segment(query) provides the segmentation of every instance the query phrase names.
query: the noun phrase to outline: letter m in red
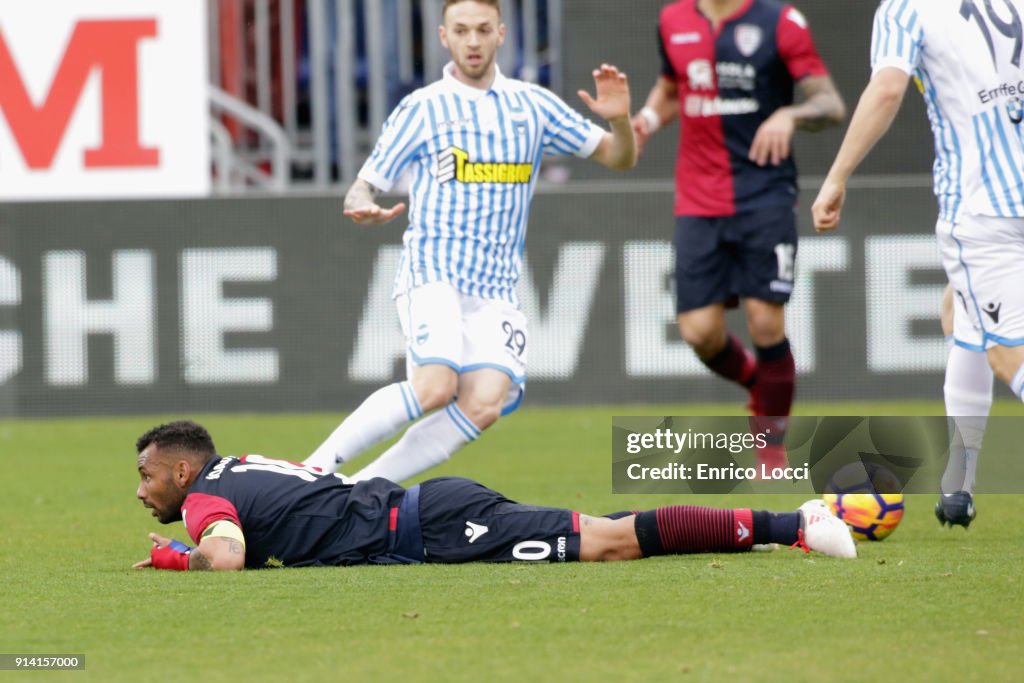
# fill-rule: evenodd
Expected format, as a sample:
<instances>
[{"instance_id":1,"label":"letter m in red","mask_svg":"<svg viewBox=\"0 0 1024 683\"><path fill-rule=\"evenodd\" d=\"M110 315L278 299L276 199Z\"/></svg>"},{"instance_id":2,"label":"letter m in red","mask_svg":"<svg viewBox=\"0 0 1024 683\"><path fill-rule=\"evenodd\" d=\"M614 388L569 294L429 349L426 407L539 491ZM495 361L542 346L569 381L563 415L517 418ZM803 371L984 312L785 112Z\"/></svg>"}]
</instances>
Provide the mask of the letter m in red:
<instances>
[{"instance_id":1,"label":"letter m in red","mask_svg":"<svg viewBox=\"0 0 1024 683\"><path fill-rule=\"evenodd\" d=\"M45 169L51 166L90 74L95 68L101 71L101 105L102 133L100 146L84 150L84 165L88 168L119 167L153 167L159 164L159 149L142 147L139 140L139 103L138 44L142 39L156 37L158 24L155 19L138 20L83 20L76 24L44 101L38 106L33 103L3 34L0 29L0 114L4 115L29 169Z\"/></svg>"}]
</instances>

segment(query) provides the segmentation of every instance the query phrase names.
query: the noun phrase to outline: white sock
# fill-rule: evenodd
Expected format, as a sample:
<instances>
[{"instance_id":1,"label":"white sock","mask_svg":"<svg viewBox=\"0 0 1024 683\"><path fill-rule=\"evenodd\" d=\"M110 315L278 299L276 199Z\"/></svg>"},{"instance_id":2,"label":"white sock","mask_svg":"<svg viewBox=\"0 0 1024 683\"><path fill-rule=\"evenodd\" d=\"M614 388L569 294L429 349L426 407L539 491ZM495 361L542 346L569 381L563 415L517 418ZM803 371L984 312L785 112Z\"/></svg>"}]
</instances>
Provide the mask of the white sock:
<instances>
[{"instance_id":1,"label":"white sock","mask_svg":"<svg viewBox=\"0 0 1024 683\"><path fill-rule=\"evenodd\" d=\"M319 467L326 472L333 472L344 462L379 442L396 434L403 426L423 415L410 383L406 381L385 386L367 397L359 407L341 423L303 464Z\"/></svg>"},{"instance_id":2,"label":"white sock","mask_svg":"<svg viewBox=\"0 0 1024 683\"><path fill-rule=\"evenodd\" d=\"M1024 363L1018 369L1011 381L1010 386L1011 390L1024 402Z\"/></svg>"},{"instance_id":3,"label":"white sock","mask_svg":"<svg viewBox=\"0 0 1024 683\"><path fill-rule=\"evenodd\" d=\"M444 462L456 451L479 436L480 430L473 425L453 402L410 427L398 442L367 466L355 474L351 479L358 481L380 477L399 483Z\"/></svg>"},{"instance_id":4,"label":"white sock","mask_svg":"<svg viewBox=\"0 0 1024 683\"><path fill-rule=\"evenodd\" d=\"M955 345L950 351L945 375L944 394L946 411L956 428L946 469L941 482L941 489L944 494L951 494L962 490L971 493L975 485L978 456L981 448L988 415L992 404L993 374L985 353L972 351Z\"/></svg>"}]
</instances>

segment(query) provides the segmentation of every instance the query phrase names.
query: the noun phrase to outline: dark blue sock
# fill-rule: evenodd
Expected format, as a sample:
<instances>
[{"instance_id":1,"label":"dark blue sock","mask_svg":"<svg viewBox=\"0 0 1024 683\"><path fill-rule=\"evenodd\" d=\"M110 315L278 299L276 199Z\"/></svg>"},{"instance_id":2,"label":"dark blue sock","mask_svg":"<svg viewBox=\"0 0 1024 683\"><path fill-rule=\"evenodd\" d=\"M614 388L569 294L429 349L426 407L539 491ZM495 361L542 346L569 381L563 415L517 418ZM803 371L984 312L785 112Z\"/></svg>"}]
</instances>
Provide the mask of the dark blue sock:
<instances>
[{"instance_id":1,"label":"dark blue sock","mask_svg":"<svg viewBox=\"0 0 1024 683\"><path fill-rule=\"evenodd\" d=\"M775 513L764 511L753 511L753 544L760 544L776 543L790 545L798 541L798 531L800 527L800 512L782 513Z\"/></svg>"}]
</instances>

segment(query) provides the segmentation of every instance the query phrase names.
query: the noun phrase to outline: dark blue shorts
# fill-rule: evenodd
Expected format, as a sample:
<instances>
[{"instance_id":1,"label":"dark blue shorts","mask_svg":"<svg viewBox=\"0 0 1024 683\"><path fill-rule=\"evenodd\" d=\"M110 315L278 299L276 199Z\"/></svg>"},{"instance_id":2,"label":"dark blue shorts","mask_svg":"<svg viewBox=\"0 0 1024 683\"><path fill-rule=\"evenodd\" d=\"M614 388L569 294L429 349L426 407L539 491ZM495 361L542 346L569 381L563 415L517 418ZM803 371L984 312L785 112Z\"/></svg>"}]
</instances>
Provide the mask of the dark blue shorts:
<instances>
[{"instance_id":1,"label":"dark blue shorts","mask_svg":"<svg viewBox=\"0 0 1024 683\"><path fill-rule=\"evenodd\" d=\"M773 207L726 217L681 216L676 218L675 236L676 268L675 273L677 312L682 313L717 303L732 307L736 306L739 298L752 298L785 304L789 299L793 288L797 238L795 211L790 207Z\"/></svg>"},{"instance_id":2,"label":"dark blue shorts","mask_svg":"<svg viewBox=\"0 0 1024 683\"><path fill-rule=\"evenodd\" d=\"M529 561L550 562L578 561L580 544L579 514L570 510L519 504L474 481L460 478L435 478L419 484L419 530L422 539L423 561L434 563L495 562ZM398 530L402 530L404 520L399 515Z\"/></svg>"}]
</instances>

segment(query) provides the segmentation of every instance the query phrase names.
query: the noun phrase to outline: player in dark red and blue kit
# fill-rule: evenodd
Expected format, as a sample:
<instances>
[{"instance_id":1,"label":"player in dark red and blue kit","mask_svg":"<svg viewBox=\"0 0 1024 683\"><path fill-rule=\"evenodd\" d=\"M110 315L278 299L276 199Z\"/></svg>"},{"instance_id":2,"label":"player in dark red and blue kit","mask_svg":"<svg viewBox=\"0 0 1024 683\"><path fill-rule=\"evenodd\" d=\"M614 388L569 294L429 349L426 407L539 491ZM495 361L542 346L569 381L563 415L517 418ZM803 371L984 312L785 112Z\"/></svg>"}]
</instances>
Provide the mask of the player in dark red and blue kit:
<instances>
[{"instance_id":1,"label":"player in dark red and blue kit","mask_svg":"<svg viewBox=\"0 0 1024 683\"><path fill-rule=\"evenodd\" d=\"M153 534L150 557L133 565L137 568L225 570L285 566L536 561L548 562L625 560L664 554L749 550L756 544L789 543L837 557L854 558L857 552L848 529L819 498L806 503L796 512L779 514L746 509L722 510L691 506L674 506L595 518L572 510L519 504L473 481L456 478L432 479L407 489L379 477L351 484L342 474L328 474L307 465L250 455L240 458L217 456L210 433L196 423L185 421L156 426L137 440L139 484L136 495L162 524L182 520L196 547Z\"/></svg>"},{"instance_id":2,"label":"player in dark red and blue kit","mask_svg":"<svg viewBox=\"0 0 1024 683\"><path fill-rule=\"evenodd\" d=\"M774 0L682 0L662 8L658 29L663 69L643 108L632 120L641 145L661 126L679 117L680 136L676 173L675 228L677 319L681 335L710 370L749 389L751 411L761 417L759 432L769 428L770 445L757 454L762 463L772 466L784 464L786 456L781 443L794 395L795 365L785 330L784 307L793 289L797 238L794 211L797 197L796 168L790 152L794 129L817 130L841 122L846 108L814 46L805 18L793 7ZM736 306L741 297L745 304L748 328L756 356L725 328L725 308ZM794 86L799 86L804 101L794 105Z\"/></svg>"}]
</instances>

